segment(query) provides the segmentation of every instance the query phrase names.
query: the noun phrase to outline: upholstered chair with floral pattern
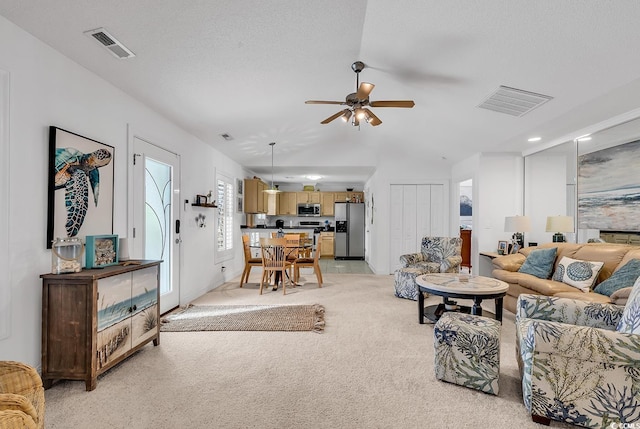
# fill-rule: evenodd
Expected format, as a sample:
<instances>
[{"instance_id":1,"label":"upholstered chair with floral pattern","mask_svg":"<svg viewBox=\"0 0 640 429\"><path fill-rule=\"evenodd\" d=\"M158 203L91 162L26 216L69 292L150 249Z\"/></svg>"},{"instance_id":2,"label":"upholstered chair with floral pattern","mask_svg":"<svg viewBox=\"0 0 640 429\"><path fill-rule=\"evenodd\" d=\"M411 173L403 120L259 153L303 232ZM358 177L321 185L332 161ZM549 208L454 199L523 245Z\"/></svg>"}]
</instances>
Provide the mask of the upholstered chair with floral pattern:
<instances>
[{"instance_id":1,"label":"upholstered chair with floral pattern","mask_svg":"<svg viewBox=\"0 0 640 429\"><path fill-rule=\"evenodd\" d=\"M536 295L524 294L520 295L517 302L516 325L518 362L522 377L523 400L534 421L548 425L551 419L589 428L623 427L614 425L640 421L640 277L635 283L626 306Z\"/></svg>"},{"instance_id":2,"label":"upholstered chair with floral pattern","mask_svg":"<svg viewBox=\"0 0 640 429\"><path fill-rule=\"evenodd\" d=\"M443 273L445 272L454 273L459 271L462 260L461 254L462 244L462 239L459 237L422 237L421 252L409 254L401 255L400 261L403 267L395 271L395 294L397 297L417 300L418 295L415 280L417 276L428 273Z\"/></svg>"},{"instance_id":3,"label":"upholstered chair with floral pattern","mask_svg":"<svg viewBox=\"0 0 640 429\"><path fill-rule=\"evenodd\" d=\"M417 253L401 255L400 261L405 269L409 267L421 269L426 273L458 272L462 259L461 255L462 241L461 237L423 237L421 247L421 252Z\"/></svg>"}]
</instances>

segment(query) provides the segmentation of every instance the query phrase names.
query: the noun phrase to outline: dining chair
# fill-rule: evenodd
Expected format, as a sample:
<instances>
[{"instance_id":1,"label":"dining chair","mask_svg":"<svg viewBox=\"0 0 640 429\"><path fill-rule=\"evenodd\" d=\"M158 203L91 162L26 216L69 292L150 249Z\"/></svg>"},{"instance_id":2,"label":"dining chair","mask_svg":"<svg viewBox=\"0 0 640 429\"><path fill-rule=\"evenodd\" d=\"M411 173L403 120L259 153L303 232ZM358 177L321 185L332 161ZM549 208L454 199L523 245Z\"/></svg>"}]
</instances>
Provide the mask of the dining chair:
<instances>
[{"instance_id":1,"label":"dining chair","mask_svg":"<svg viewBox=\"0 0 640 429\"><path fill-rule=\"evenodd\" d=\"M322 286L323 279L319 264L320 252L321 245L317 245L314 254L313 258L298 258L295 263L294 268L295 278L294 276L294 281L297 282L300 276L299 271L300 267L312 267L316 276L318 283L320 289Z\"/></svg>"},{"instance_id":2,"label":"dining chair","mask_svg":"<svg viewBox=\"0 0 640 429\"><path fill-rule=\"evenodd\" d=\"M286 257L289 262L293 263L297 260L299 256L300 242L300 234L285 234L284 237L286 241Z\"/></svg>"},{"instance_id":3,"label":"dining chair","mask_svg":"<svg viewBox=\"0 0 640 429\"><path fill-rule=\"evenodd\" d=\"M302 247L302 245L311 244L312 244L313 239L309 237L309 233L300 233L300 239L301 247L299 251L299 257L310 258L312 249L311 247Z\"/></svg>"},{"instance_id":4,"label":"dining chair","mask_svg":"<svg viewBox=\"0 0 640 429\"><path fill-rule=\"evenodd\" d=\"M286 259L286 250L287 240L284 238L261 238L260 241L262 256L262 262L263 272L260 284L260 294L262 294L264 281L274 274L277 283L278 277L282 279L283 287L283 294L286 294L286 285L287 279L293 287L292 272L293 264Z\"/></svg>"},{"instance_id":5,"label":"dining chair","mask_svg":"<svg viewBox=\"0 0 640 429\"><path fill-rule=\"evenodd\" d=\"M252 267L256 266L261 268L262 264L262 258L254 258L251 256L250 241L250 237L245 234L242 235L244 254L245 266L241 277L240 284L241 289L244 283L248 282L250 272Z\"/></svg>"}]
</instances>

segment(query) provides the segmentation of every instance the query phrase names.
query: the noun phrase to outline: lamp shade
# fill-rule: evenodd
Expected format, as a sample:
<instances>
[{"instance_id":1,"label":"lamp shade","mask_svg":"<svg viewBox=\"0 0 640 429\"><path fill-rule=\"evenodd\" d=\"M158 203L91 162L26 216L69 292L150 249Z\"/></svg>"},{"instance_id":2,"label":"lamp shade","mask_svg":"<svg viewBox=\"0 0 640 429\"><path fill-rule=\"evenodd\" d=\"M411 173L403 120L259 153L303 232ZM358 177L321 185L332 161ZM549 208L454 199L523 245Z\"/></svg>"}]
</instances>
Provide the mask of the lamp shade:
<instances>
[{"instance_id":1,"label":"lamp shade","mask_svg":"<svg viewBox=\"0 0 640 429\"><path fill-rule=\"evenodd\" d=\"M574 232L574 221L572 216L548 216L546 224L546 232L561 232Z\"/></svg>"},{"instance_id":2,"label":"lamp shade","mask_svg":"<svg viewBox=\"0 0 640 429\"><path fill-rule=\"evenodd\" d=\"M505 223L504 232L529 232L531 229L531 224L529 216L510 216L505 218Z\"/></svg>"}]
</instances>

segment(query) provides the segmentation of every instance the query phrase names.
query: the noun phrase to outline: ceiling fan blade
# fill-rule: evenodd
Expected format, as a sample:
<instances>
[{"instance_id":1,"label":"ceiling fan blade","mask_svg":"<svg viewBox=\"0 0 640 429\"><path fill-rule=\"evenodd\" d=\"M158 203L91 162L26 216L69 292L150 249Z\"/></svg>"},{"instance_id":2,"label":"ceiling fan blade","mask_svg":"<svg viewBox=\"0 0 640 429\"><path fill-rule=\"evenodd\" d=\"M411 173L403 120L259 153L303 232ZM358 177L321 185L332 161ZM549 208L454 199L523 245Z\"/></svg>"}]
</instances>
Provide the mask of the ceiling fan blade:
<instances>
[{"instance_id":1,"label":"ceiling fan blade","mask_svg":"<svg viewBox=\"0 0 640 429\"><path fill-rule=\"evenodd\" d=\"M314 100L309 100L305 101L305 104L330 104L343 105L347 103L343 102L337 101L332 101Z\"/></svg>"},{"instance_id":2,"label":"ceiling fan blade","mask_svg":"<svg viewBox=\"0 0 640 429\"><path fill-rule=\"evenodd\" d=\"M345 112L346 111L342 110L331 116L322 121L321 120L321 124L327 124L331 122L344 114Z\"/></svg>"},{"instance_id":3,"label":"ceiling fan blade","mask_svg":"<svg viewBox=\"0 0 640 429\"><path fill-rule=\"evenodd\" d=\"M370 109L365 108L364 110L368 116L368 123L373 126L377 126L381 124L382 122L374 113L370 111Z\"/></svg>"},{"instance_id":4,"label":"ceiling fan blade","mask_svg":"<svg viewBox=\"0 0 640 429\"><path fill-rule=\"evenodd\" d=\"M368 103L372 107L391 107L408 108L412 108L415 104L413 100L392 100L388 101L376 101Z\"/></svg>"},{"instance_id":5,"label":"ceiling fan blade","mask_svg":"<svg viewBox=\"0 0 640 429\"><path fill-rule=\"evenodd\" d=\"M356 97L360 100L366 100L371 92L375 85L371 83L365 82L361 82L360 85L356 94Z\"/></svg>"}]
</instances>

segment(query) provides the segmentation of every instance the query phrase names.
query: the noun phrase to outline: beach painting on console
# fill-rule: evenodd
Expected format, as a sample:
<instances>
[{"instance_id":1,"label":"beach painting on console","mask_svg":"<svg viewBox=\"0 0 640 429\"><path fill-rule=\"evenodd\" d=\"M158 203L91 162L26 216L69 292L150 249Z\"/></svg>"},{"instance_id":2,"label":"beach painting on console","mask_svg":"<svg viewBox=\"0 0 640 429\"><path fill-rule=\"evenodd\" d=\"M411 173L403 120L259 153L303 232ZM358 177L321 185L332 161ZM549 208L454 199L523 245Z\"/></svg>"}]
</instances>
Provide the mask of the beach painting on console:
<instances>
[{"instance_id":1,"label":"beach painting on console","mask_svg":"<svg viewBox=\"0 0 640 429\"><path fill-rule=\"evenodd\" d=\"M594 229L614 231L640 231L640 175L637 170L640 163L640 140L631 142L582 155L578 157L578 228L583 229Z\"/></svg>"}]
</instances>

